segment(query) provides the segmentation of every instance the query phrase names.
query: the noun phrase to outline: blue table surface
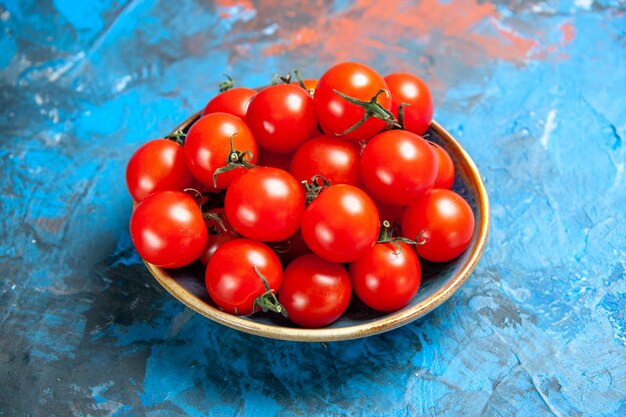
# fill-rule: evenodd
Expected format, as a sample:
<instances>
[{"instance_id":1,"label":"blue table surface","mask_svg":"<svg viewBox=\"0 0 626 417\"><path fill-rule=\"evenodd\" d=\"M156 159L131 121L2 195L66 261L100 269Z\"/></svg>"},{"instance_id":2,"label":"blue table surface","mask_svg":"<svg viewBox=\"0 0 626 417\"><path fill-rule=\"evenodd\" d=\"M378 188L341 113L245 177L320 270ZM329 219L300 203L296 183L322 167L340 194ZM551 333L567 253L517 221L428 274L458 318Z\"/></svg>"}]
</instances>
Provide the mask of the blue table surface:
<instances>
[{"instance_id":1,"label":"blue table surface","mask_svg":"<svg viewBox=\"0 0 626 417\"><path fill-rule=\"evenodd\" d=\"M624 175L626 126L626 6L623 0L519 1L440 0L414 1L342 0L282 2L277 0L161 1L0 0L0 110L2 179L0 239L0 416L277 416L404 415L521 416L626 416L626 180ZM225 72L248 87L267 84L273 74L300 68L306 78L318 77L331 65L348 59L367 63L381 72L408 71L427 79L435 97L435 117L461 141L482 172L492 203L492 228L484 255L467 283L445 304L421 320L385 334L347 342L306 344L265 339L231 330L193 313L159 288L136 254L128 234L131 200L125 188L124 173L128 158L141 143L163 135L212 97Z\"/></svg>"}]
</instances>

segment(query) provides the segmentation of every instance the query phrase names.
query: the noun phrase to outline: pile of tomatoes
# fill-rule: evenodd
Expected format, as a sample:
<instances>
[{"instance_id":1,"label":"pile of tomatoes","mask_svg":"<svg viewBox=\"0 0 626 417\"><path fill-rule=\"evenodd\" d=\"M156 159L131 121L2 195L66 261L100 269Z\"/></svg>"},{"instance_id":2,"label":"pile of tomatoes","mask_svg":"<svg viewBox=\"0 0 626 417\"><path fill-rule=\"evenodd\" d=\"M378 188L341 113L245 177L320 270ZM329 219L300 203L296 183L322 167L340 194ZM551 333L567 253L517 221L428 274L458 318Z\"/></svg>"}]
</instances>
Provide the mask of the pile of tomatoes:
<instances>
[{"instance_id":1,"label":"pile of tomatoes","mask_svg":"<svg viewBox=\"0 0 626 417\"><path fill-rule=\"evenodd\" d=\"M279 312L301 327L321 327L332 323L345 312L353 293L372 309L387 312L405 307L417 293L421 282L420 258L435 262L446 262L460 255L468 247L474 231L474 217L468 202L451 190L455 173L453 161L444 149L423 138L432 120L433 102L427 85L415 75L397 72L384 77L366 65L349 62L332 66L319 80L295 81L281 76L281 82L261 89L227 88L209 101L198 120L185 132L179 131L169 137L148 142L138 149L127 164L127 186L136 204L130 223L131 238L142 259L162 268L179 268L200 260L206 266L205 281L209 295L219 308L235 315L249 315L261 310Z\"/></svg>"}]
</instances>

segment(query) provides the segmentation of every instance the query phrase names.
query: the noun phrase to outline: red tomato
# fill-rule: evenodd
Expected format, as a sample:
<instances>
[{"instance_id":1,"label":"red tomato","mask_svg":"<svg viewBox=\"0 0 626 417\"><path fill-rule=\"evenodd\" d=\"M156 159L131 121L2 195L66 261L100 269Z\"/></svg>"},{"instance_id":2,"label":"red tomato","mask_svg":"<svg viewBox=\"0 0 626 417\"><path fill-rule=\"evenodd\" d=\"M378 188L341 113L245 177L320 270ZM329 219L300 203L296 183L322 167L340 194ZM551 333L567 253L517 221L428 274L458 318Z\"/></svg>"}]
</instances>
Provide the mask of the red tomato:
<instances>
[{"instance_id":1,"label":"red tomato","mask_svg":"<svg viewBox=\"0 0 626 417\"><path fill-rule=\"evenodd\" d=\"M369 141L361 157L361 175L366 188L372 197L385 203L393 205L404 206L413 202L433 187L437 172L437 160L433 149L426 140L415 134L402 130L392 130L380 133Z\"/></svg>"},{"instance_id":2,"label":"red tomato","mask_svg":"<svg viewBox=\"0 0 626 417\"><path fill-rule=\"evenodd\" d=\"M405 209L401 224L403 236L417 241L416 250L418 255L430 261L443 262L451 260L459 256L469 245L473 235L475 224L473 212L468 203L459 195L452 191L444 189L434 189Z\"/></svg>"},{"instance_id":3,"label":"red tomato","mask_svg":"<svg viewBox=\"0 0 626 417\"><path fill-rule=\"evenodd\" d=\"M275 253L266 245L260 242L247 239L235 239L224 244L217 249L207 266L205 277L206 286L212 300L222 309L230 314L243 315L248 315L261 309L255 305L255 301L261 298L272 298L270 294L275 294L281 284L283 276L283 271L279 260ZM267 282L270 292L265 287L263 279ZM263 277L259 276L257 270Z\"/></svg>"},{"instance_id":4,"label":"red tomato","mask_svg":"<svg viewBox=\"0 0 626 417\"><path fill-rule=\"evenodd\" d=\"M291 161L289 172L299 181L310 181L313 176L321 175L333 184L348 184L358 186L362 185L359 163L360 157L360 146L354 142L326 136L319 136L308 141L298 148Z\"/></svg>"},{"instance_id":5,"label":"red tomato","mask_svg":"<svg viewBox=\"0 0 626 417\"><path fill-rule=\"evenodd\" d=\"M212 98L206 105L201 114L203 116L212 113L222 112L234 115L245 121L247 112L248 106L252 97L256 95L258 91L248 88L239 87L230 89L219 94Z\"/></svg>"},{"instance_id":6,"label":"red tomato","mask_svg":"<svg viewBox=\"0 0 626 417\"><path fill-rule=\"evenodd\" d=\"M435 152L438 167L437 176L433 188L440 188L451 189L454 183L455 170L453 161L449 154L440 146L433 142L429 141Z\"/></svg>"},{"instance_id":7,"label":"red tomato","mask_svg":"<svg viewBox=\"0 0 626 417\"><path fill-rule=\"evenodd\" d=\"M318 123L312 98L305 90L298 86L289 84L279 84L260 91L250 102L246 121L259 145L261 147L270 151L280 153L289 153L294 151L303 143L316 133Z\"/></svg>"},{"instance_id":8,"label":"red tomato","mask_svg":"<svg viewBox=\"0 0 626 417\"><path fill-rule=\"evenodd\" d=\"M391 109L395 117L399 118L398 109L400 104L405 103L409 105L404 107L404 129L420 135L424 134L429 127L432 120L434 110L432 97L429 89L425 82L419 78L411 74L405 73L393 73L384 78L388 86L392 98Z\"/></svg>"},{"instance_id":9,"label":"red tomato","mask_svg":"<svg viewBox=\"0 0 626 417\"><path fill-rule=\"evenodd\" d=\"M317 255L331 262L350 262L359 258L373 246L377 240L380 226L379 216L375 205L371 198L362 190L353 186L345 184L332 185L321 192L307 207L302 218L301 230L307 246Z\"/></svg>"},{"instance_id":10,"label":"red tomato","mask_svg":"<svg viewBox=\"0 0 626 417\"><path fill-rule=\"evenodd\" d=\"M279 294L279 301L289 313L289 319L300 326L312 328L325 326L337 320L347 308L351 298L352 288L349 274L341 264L329 262L313 254L299 257L289 264L285 270Z\"/></svg>"},{"instance_id":11,"label":"red tomato","mask_svg":"<svg viewBox=\"0 0 626 417\"><path fill-rule=\"evenodd\" d=\"M363 256L349 266L354 290L358 297L367 305L376 310L385 312L394 311L407 305L418 291L421 281L421 267L417 256L411 246L405 243L396 244L388 243L378 243Z\"/></svg>"},{"instance_id":12,"label":"red tomato","mask_svg":"<svg viewBox=\"0 0 626 417\"><path fill-rule=\"evenodd\" d=\"M293 154L289 153L288 154L271 152L264 149L259 149L259 156L257 162L257 166L262 166L278 168L283 170L288 171Z\"/></svg>"},{"instance_id":13,"label":"red tomato","mask_svg":"<svg viewBox=\"0 0 626 417\"><path fill-rule=\"evenodd\" d=\"M341 135L344 139L359 140L368 140L387 126L387 122L372 116L359 127L349 133L343 134L363 119L365 115L364 107L352 103L335 93L334 90L361 101L368 102L381 90L388 91L388 87L381 75L366 65L350 62L334 65L320 78L315 91L314 100L318 118L324 132L330 135ZM384 93L377 96L377 102L388 111L391 107L390 96Z\"/></svg>"},{"instance_id":14,"label":"red tomato","mask_svg":"<svg viewBox=\"0 0 626 417\"><path fill-rule=\"evenodd\" d=\"M207 232L200 208L192 197L180 191L164 191L149 195L136 206L130 221L130 230L131 238L140 256L148 262L160 267L169 268L179 268L192 263L200 256L205 247L207 239Z\"/></svg>"},{"instance_id":15,"label":"red tomato","mask_svg":"<svg viewBox=\"0 0 626 417\"><path fill-rule=\"evenodd\" d=\"M220 217L221 224L215 219L205 217L205 222L208 232L208 239L204 250L199 259L202 264L207 265L213 255L218 248L225 243L240 237L232 227L226 218L223 208L209 210L209 213Z\"/></svg>"},{"instance_id":16,"label":"red tomato","mask_svg":"<svg viewBox=\"0 0 626 417\"><path fill-rule=\"evenodd\" d=\"M225 167L231 154L230 140L232 135L234 149L242 153L249 152L253 155L242 155L242 159L247 162L253 164L257 162L257 145L251 131L240 118L226 113L211 113L201 118L192 125L187 135L184 148L187 162L192 174L200 181L208 187L214 187L214 174L216 169ZM217 175L217 189L226 189L232 180L245 172L246 168L236 168L230 171Z\"/></svg>"},{"instance_id":17,"label":"red tomato","mask_svg":"<svg viewBox=\"0 0 626 417\"><path fill-rule=\"evenodd\" d=\"M192 185L193 178L185 160L184 149L176 142L166 139L157 139L144 144L133 154L128 163L126 171L126 181L129 192L135 201L139 202L151 193L161 191L180 191Z\"/></svg>"},{"instance_id":18,"label":"red tomato","mask_svg":"<svg viewBox=\"0 0 626 417\"><path fill-rule=\"evenodd\" d=\"M261 241L273 242L285 240L298 230L305 207L305 194L302 186L287 172L276 168L266 167L258 167L250 170L232 182L226 193L224 205L226 215L231 225L242 236Z\"/></svg>"}]
</instances>

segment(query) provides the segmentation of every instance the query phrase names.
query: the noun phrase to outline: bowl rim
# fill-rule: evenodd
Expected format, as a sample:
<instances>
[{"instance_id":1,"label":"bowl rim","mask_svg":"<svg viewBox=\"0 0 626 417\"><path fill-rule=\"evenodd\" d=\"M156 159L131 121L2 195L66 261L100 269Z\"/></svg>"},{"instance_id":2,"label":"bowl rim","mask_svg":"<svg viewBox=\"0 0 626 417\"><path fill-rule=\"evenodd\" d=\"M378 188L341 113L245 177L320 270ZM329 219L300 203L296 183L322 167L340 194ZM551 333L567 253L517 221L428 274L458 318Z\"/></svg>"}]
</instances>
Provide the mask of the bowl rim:
<instances>
[{"instance_id":1,"label":"bowl rim","mask_svg":"<svg viewBox=\"0 0 626 417\"><path fill-rule=\"evenodd\" d=\"M227 313L190 294L182 285L165 270L143 260L148 269L161 286L179 301L196 312L218 323L239 331L269 338L290 341L313 342L323 342L347 340L365 337L385 332L397 328L429 313L447 300L462 286L476 266L485 248L490 224L490 209L487 191L476 165L469 155L452 135L437 122L433 120L429 126L445 139L447 145L464 158L468 169L466 173L469 181L475 185L477 193L477 211L483 213L475 230L478 235L477 241L469 255L468 260L460 271L436 293L431 297L405 310L403 309L388 314L370 322L340 327L312 328L286 327L261 323ZM201 115L198 111L176 127L173 132L187 128Z\"/></svg>"}]
</instances>

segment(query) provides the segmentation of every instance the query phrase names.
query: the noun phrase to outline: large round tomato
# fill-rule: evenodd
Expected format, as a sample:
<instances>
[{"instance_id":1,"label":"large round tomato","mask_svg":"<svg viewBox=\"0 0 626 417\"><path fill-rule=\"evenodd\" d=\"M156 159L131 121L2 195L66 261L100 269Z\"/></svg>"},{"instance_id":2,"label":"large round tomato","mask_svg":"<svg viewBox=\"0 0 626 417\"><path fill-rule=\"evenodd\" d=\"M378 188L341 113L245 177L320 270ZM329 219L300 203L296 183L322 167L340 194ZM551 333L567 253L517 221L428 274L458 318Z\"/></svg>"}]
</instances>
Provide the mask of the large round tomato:
<instances>
[{"instance_id":1,"label":"large round tomato","mask_svg":"<svg viewBox=\"0 0 626 417\"><path fill-rule=\"evenodd\" d=\"M211 216L205 216L205 222L208 232L207 242L204 250L199 259L202 264L207 265L216 250L225 243L240 237L232 227L225 216L223 207L210 210L207 214L213 215ZM212 217L216 215L219 221Z\"/></svg>"},{"instance_id":2,"label":"large round tomato","mask_svg":"<svg viewBox=\"0 0 626 417\"><path fill-rule=\"evenodd\" d=\"M360 146L353 142L325 136L319 136L304 143L295 153L292 158L289 171L298 181L310 181L313 176L320 175L334 184L350 184L358 187L362 184L359 163L360 157L359 152Z\"/></svg>"},{"instance_id":3,"label":"large round tomato","mask_svg":"<svg viewBox=\"0 0 626 417\"><path fill-rule=\"evenodd\" d=\"M430 261L443 262L451 260L459 256L469 246L474 232L475 222L472 210L468 203L459 195L452 191L445 189L434 189L405 209L401 222L402 235L418 242L416 249L418 255Z\"/></svg>"},{"instance_id":4,"label":"large round tomato","mask_svg":"<svg viewBox=\"0 0 626 417\"><path fill-rule=\"evenodd\" d=\"M266 88L253 97L248 108L246 121L259 145L261 147L270 151L280 153L289 153L294 151L303 143L316 133L318 124L313 100L307 92L299 86L288 84L280 84Z\"/></svg>"},{"instance_id":5,"label":"large round tomato","mask_svg":"<svg viewBox=\"0 0 626 417\"><path fill-rule=\"evenodd\" d=\"M433 100L429 89L425 82L418 77L407 73L393 73L384 78L389 88L392 100L391 109L397 119L399 116L398 111L399 105L404 103L409 105L404 107L404 121L403 125L404 129L415 133L421 135L425 133L430 125L433 115Z\"/></svg>"},{"instance_id":6,"label":"large round tomato","mask_svg":"<svg viewBox=\"0 0 626 417\"><path fill-rule=\"evenodd\" d=\"M256 95L257 91L249 88L241 87L237 87L223 92L212 98L206 105L201 114L203 116L212 113L222 112L231 114L240 118L245 121L247 112L248 106L252 97Z\"/></svg>"},{"instance_id":7,"label":"large round tomato","mask_svg":"<svg viewBox=\"0 0 626 417\"><path fill-rule=\"evenodd\" d=\"M388 204L402 206L410 204L429 190L433 186L437 173L437 161L433 149L426 140L415 134L404 130L392 130L380 133L369 141L361 157L361 175L366 188L374 198Z\"/></svg>"},{"instance_id":8,"label":"large round tomato","mask_svg":"<svg viewBox=\"0 0 626 417\"><path fill-rule=\"evenodd\" d=\"M228 113L211 113L201 118L192 125L188 132L184 146L187 163L194 177L210 188L214 186L214 174L217 169L225 167L228 163L232 153L230 143L232 137L234 150L239 151L242 160L254 164L257 160L257 145L251 131L240 118ZM238 167L227 172L222 173L217 176L217 189L226 189L232 180L245 172L245 168ZM250 153L244 155L245 151Z\"/></svg>"},{"instance_id":9,"label":"large round tomato","mask_svg":"<svg viewBox=\"0 0 626 417\"><path fill-rule=\"evenodd\" d=\"M224 206L226 215L231 225L242 236L261 241L275 242L287 239L298 230L305 207L305 195L302 185L298 182L287 172L277 168L265 167L258 167L250 170L233 181L226 192Z\"/></svg>"},{"instance_id":10,"label":"large round tomato","mask_svg":"<svg viewBox=\"0 0 626 417\"><path fill-rule=\"evenodd\" d=\"M357 259L374 246L379 234L380 221L377 209L371 198L362 190L353 186L345 184L332 185L321 192L307 207L302 218L301 230L307 246L317 255L331 262L350 262Z\"/></svg>"},{"instance_id":11,"label":"large round tomato","mask_svg":"<svg viewBox=\"0 0 626 417\"><path fill-rule=\"evenodd\" d=\"M160 267L169 268L178 268L192 263L200 256L205 247L207 239L207 232L200 208L192 197L180 191L164 191L149 195L136 206L130 221L130 230L131 238L140 256L148 262Z\"/></svg>"},{"instance_id":12,"label":"large round tomato","mask_svg":"<svg viewBox=\"0 0 626 417\"><path fill-rule=\"evenodd\" d=\"M236 239L228 242L218 248L207 265L205 276L205 281L207 289L211 298L220 308L229 313L239 315L248 315L261 309L257 303L263 303L262 299L276 300L275 296L270 295L277 292L281 284L283 276L283 271L279 260L275 253L266 245L260 242L247 239ZM264 279L269 289L265 287Z\"/></svg>"},{"instance_id":13,"label":"large round tomato","mask_svg":"<svg viewBox=\"0 0 626 417\"><path fill-rule=\"evenodd\" d=\"M350 97L368 103L381 89L386 91L377 97L377 101L383 109L390 110L391 102L388 92L388 87L383 78L371 68L362 64L350 62L338 64L330 68L319 80L314 95L315 106L320 124L324 132L332 136L339 135L346 139L357 140L367 140L385 128L388 123L377 117L371 117L356 129L348 133L344 133L361 121L365 115L365 111L362 106L349 102L346 98L339 96L334 90Z\"/></svg>"},{"instance_id":14,"label":"large round tomato","mask_svg":"<svg viewBox=\"0 0 626 417\"><path fill-rule=\"evenodd\" d=\"M290 320L303 327L320 327L328 325L338 319L344 312L348 306L352 292L352 288L349 274L341 264L329 262L313 254L309 254L297 258L289 264L285 270L279 294L279 301L288 311Z\"/></svg>"},{"instance_id":15,"label":"large round tomato","mask_svg":"<svg viewBox=\"0 0 626 417\"><path fill-rule=\"evenodd\" d=\"M135 201L139 202L153 192L172 190L179 191L191 186L193 178L185 159L184 149L177 143L171 140L163 139L158 139L147 142L143 145L133 154L128 163L126 173L126 181L129 192Z\"/></svg>"},{"instance_id":16,"label":"large round tomato","mask_svg":"<svg viewBox=\"0 0 626 417\"><path fill-rule=\"evenodd\" d=\"M394 311L407 305L418 291L421 281L421 267L417 256L411 246L405 243L398 243L394 244L388 243L378 243L363 256L349 266L354 290L358 297L367 305L376 310L385 312Z\"/></svg>"},{"instance_id":17,"label":"large round tomato","mask_svg":"<svg viewBox=\"0 0 626 417\"><path fill-rule=\"evenodd\" d=\"M432 188L442 188L451 189L454 183L455 170L453 160L445 149L433 142L429 141L435 152L438 167L436 180Z\"/></svg>"}]
</instances>

